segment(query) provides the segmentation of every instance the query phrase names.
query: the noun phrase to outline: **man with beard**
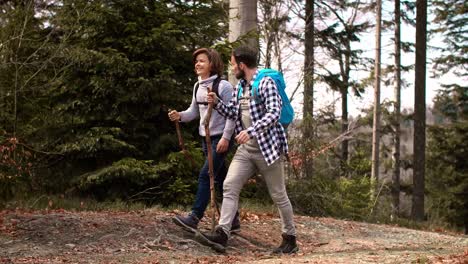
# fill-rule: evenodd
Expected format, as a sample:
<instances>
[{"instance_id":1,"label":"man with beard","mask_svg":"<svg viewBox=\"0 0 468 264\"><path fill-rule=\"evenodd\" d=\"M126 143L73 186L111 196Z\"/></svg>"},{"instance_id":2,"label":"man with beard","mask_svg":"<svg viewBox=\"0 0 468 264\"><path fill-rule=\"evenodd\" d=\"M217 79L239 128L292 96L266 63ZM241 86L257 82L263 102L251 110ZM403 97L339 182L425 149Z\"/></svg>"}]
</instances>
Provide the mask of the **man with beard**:
<instances>
[{"instance_id":1,"label":"man with beard","mask_svg":"<svg viewBox=\"0 0 468 264\"><path fill-rule=\"evenodd\" d=\"M293 217L293 210L285 189L283 157L289 152L284 127L278 122L281 113L282 101L275 81L267 75L259 80L255 80L259 73L257 66L257 53L248 47L239 47L232 52L230 61L233 73L239 81L234 90L234 95L229 102L224 102L213 93L208 94L207 101L214 104L216 110L222 115L236 122L236 130L237 134L235 138L239 146L230 165L223 187L223 199L220 219L214 233L199 233L200 239L219 251L224 252L230 234L231 224L236 214L238 207L239 195L243 186L250 176L257 171L264 177L270 196L278 208L282 223L282 244L272 252L289 254L299 251L296 242L296 232ZM255 81L259 81L258 90L251 89Z\"/></svg>"}]
</instances>

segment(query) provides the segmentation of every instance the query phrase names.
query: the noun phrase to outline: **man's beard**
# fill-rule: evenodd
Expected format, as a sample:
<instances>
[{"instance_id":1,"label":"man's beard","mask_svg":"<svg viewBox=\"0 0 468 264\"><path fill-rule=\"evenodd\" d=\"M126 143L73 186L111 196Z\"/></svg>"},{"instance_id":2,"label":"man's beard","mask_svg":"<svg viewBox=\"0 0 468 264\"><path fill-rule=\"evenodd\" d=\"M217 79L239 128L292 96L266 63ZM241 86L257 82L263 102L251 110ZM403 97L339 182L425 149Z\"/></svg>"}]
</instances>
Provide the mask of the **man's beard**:
<instances>
[{"instance_id":1,"label":"man's beard","mask_svg":"<svg viewBox=\"0 0 468 264\"><path fill-rule=\"evenodd\" d=\"M245 76L245 71L241 70L238 70L240 71L236 74L235 75L236 78L239 79L239 80L244 78Z\"/></svg>"}]
</instances>

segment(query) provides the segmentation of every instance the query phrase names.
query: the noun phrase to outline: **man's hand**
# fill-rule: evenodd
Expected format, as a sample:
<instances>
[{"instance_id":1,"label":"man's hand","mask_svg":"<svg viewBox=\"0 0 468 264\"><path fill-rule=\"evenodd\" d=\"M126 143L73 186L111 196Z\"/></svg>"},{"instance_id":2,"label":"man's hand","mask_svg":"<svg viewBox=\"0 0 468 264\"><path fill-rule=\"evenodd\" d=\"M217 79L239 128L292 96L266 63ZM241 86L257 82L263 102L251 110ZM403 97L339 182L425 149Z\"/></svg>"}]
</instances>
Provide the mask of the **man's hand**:
<instances>
[{"instance_id":1,"label":"man's hand","mask_svg":"<svg viewBox=\"0 0 468 264\"><path fill-rule=\"evenodd\" d=\"M173 110L169 112L168 115L169 119L172 121L178 121L180 120L180 116L179 112L175 111L177 110Z\"/></svg>"},{"instance_id":2,"label":"man's hand","mask_svg":"<svg viewBox=\"0 0 468 264\"><path fill-rule=\"evenodd\" d=\"M227 151L229 146L229 141L224 138L221 138L217 145L216 152L219 153L223 153Z\"/></svg>"},{"instance_id":3,"label":"man's hand","mask_svg":"<svg viewBox=\"0 0 468 264\"><path fill-rule=\"evenodd\" d=\"M218 99L215 93L213 92L209 92L211 93L208 93L207 97L207 101L209 104L214 103L212 104L217 104L218 100Z\"/></svg>"},{"instance_id":4,"label":"man's hand","mask_svg":"<svg viewBox=\"0 0 468 264\"><path fill-rule=\"evenodd\" d=\"M236 140L238 144L243 144L247 143L250 139L250 137L248 133L247 134L247 130L244 130L240 132L235 138L235 140Z\"/></svg>"}]
</instances>

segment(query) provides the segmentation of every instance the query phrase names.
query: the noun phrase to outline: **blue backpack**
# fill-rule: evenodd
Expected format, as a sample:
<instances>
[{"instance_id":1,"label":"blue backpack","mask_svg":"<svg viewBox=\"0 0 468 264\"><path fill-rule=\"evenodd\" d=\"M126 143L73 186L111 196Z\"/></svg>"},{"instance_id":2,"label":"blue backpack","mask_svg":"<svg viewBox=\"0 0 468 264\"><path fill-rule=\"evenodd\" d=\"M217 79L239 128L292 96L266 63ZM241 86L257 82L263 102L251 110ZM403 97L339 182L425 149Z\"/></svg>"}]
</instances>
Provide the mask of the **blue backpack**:
<instances>
[{"instance_id":1,"label":"blue backpack","mask_svg":"<svg viewBox=\"0 0 468 264\"><path fill-rule=\"evenodd\" d=\"M282 73L276 70L272 69L263 69L258 71L259 72L256 78L253 83L251 92L256 101L258 97L258 88L261 80L266 76L270 77L274 80L281 98L282 100L282 107L279 122L286 128L293 121L294 115L294 110L285 91L286 85ZM242 89L238 89L238 99L242 94Z\"/></svg>"}]
</instances>

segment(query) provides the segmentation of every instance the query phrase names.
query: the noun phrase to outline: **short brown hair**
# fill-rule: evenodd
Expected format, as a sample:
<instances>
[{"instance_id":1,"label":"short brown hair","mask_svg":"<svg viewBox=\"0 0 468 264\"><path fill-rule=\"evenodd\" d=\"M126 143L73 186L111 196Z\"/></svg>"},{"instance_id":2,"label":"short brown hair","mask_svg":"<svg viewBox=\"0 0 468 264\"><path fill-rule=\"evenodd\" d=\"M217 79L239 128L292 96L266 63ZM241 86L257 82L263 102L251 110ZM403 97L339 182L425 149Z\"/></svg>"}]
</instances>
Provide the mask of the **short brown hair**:
<instances>
[{"instance_id":1,"label":"short brown hair","mask_svg":"<svg viewBox=\"0 0 468 264\"><path fill-rule=\"evenodd\" d=\"M211 63L210 76L217 74L220 78L223 74L224 69L224 65L220 55L219 54L216 50L205 48L200 48L195 51L192 56L193 58L193 63L195 63L196 59L199 54L206 54L210 63Z\"/></svg>"},{"instance_id":2,"label":"short brown hair","mask_svg":"<svg viewBox=\"0 0 468 264\"><path fill-rule=\"evenodd\" d=\"M233 50L231 55L234 56L236 63L238 64L242 62L243 63L249 68L253 68L257 66L257 61L258 53L253 49L247 46L241 46Z\"/></svg>"}]
</instances>

